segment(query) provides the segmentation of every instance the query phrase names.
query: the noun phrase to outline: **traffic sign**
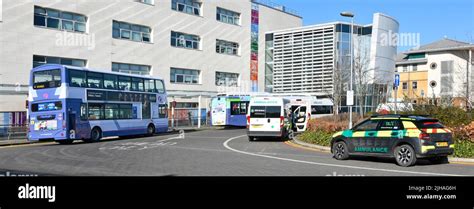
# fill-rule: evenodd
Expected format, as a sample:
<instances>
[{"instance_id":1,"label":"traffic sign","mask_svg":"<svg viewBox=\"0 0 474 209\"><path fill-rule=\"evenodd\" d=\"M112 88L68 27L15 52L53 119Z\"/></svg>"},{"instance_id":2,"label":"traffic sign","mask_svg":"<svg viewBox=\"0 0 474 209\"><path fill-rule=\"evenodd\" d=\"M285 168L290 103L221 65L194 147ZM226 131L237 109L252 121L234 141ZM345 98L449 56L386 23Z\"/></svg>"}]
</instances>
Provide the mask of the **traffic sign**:
<instances>
[{"instance_id":1,"label":"traffic sign","mask_svg":"<svg viewBox=\"0 0 474 209\"><path fill-rule=\"evenodd\" d=\"M394 85L396 87L398 87L400 83L400 75L399 74L395 74L395 78Z\"/></svg>"},{"instance_id":2,"label":"traffic sign","mask_svg":"<svg viewBox=\"0 0 474 209\"><path fill-rule=\"evenodd\" d=\"M347 95L345 96L347 96L346 105L351 106L355 105L354 104L354 91L347 91Z\"/></svg>"}]
</instances>

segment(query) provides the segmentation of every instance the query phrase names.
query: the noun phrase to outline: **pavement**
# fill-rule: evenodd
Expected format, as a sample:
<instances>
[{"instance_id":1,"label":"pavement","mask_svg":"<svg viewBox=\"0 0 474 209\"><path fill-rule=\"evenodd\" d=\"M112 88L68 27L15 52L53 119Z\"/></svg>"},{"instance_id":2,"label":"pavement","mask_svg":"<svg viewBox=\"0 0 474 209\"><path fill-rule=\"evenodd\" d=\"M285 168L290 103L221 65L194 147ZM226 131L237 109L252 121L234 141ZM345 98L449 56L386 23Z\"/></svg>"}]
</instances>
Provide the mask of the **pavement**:
<instances>
[{"instance_id":1,"label":"pavement","mask_svg":"<svg viewBox=\"0 0 474 209\"><path fill-rule=\"evenodd\" d=\"M187 131L183 134L173 133L149 137L118 139L106 139L97 143L90 143L76 142L71 145L61 145L51 142L6 146L0 147L0 177L8 172L10 176L18 174L25 175L82 176L460 176L464 175L474 176L474 165L452 163L448 164L431 164L427 161L420 160L416 166L407 168L397 166L392 159L370 158L352 158L346 161L340 161L333 159L331 154L323 151L301 146L290 141L277 141L270 139L265 139L250 143L247 138L245 129L217 129L215 130Z\"/></svg>"}]
</instances>

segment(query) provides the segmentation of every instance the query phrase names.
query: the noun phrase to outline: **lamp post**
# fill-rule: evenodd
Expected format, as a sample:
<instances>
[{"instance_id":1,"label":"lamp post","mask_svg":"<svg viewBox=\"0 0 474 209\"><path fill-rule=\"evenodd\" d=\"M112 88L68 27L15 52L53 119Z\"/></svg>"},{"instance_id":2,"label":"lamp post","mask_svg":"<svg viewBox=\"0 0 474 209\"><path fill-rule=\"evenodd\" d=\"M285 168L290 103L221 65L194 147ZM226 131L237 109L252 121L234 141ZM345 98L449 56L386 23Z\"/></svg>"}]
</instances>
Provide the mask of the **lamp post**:
<instances>
[{"instance_id":1,"label":"lamp post","mask_svg":"<svg viewBox=\"0 0 474 209\"><path fill-rule=\"evenodd\" d=\"M349 95L353 97L353 53L353 39L354 19L354 14L350 12L341 12L340 15L344 17L350 17L351 19L350 40L351 38L350 50L351 54L350 59L350 83L350 90L348 90L352 93L348 94ZM352 114L353 98L351 98L352 104L348 105L349 107L349 129L351 129L353 124L352 119ZM346 102L348 99L349 98L346 98Z\"/></svg>"}]
</instances>

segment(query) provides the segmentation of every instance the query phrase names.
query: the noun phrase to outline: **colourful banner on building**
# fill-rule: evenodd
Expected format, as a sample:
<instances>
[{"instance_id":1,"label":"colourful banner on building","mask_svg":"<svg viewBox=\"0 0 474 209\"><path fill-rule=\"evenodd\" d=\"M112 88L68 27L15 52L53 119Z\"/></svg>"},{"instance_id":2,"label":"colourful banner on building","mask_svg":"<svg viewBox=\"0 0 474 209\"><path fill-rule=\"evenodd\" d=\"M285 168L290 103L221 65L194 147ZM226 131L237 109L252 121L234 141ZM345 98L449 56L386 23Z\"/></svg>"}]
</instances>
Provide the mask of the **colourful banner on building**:
<instances>
[{"instance_id":1,"label":"colourful banner on building","mask_svg":"<svg viewBox=\"0 0 474 209\"><path fill-rule=\"evenodd\" d=\"M258 4L252 3L251 16L251 47L250 68L250 74L251 86L252 92L258 92L258 54L259 46L258 48L259 36L259 8Z\"/></svg>"}]
</instances>

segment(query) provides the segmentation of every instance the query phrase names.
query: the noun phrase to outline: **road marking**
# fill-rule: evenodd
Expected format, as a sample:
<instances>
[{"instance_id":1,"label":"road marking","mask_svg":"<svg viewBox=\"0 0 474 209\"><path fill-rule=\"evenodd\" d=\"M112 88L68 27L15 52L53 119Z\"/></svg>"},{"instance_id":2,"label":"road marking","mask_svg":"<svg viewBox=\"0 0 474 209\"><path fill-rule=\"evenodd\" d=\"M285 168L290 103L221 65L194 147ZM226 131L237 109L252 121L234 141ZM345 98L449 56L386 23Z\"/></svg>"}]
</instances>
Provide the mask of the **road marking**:
<instances>
[{"instance_id":1,"label":"road marking","mask_svg":"<svg viewBox=\"0 0 474 209\"><path fill-rule=\"evenodd\" d=\"M238 150L230 147L228 144L231 141L245 136L247 135L241 135L234 137L230 138L223 143L223 146L228 149L235 152L248 155L267 158L279 160L292 162L309 164L316 165L332 167L348 168L353 169L367 170L374 171L389 172L396 173L400 173L415 174L424 175L447 176L464 176L462 175L452 174L432 173L426 172L404 171L400 170L384 169L365 167L353 166L336 164L322 163L300 160L278 157L266 155L247 152Z\"/></svg>"}]
</instances>

